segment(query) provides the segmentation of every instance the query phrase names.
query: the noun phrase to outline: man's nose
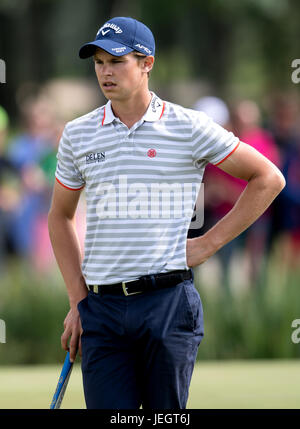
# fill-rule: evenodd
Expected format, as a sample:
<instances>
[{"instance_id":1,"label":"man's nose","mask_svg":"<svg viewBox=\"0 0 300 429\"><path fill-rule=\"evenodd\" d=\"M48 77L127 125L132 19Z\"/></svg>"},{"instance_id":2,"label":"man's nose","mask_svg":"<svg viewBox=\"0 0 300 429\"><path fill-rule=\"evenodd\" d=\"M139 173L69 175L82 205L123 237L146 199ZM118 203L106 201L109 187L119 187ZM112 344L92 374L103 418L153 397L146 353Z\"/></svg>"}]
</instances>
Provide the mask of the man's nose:
<instances>
[{"instance_id":1,"label":"man's nose","mask_svg":"<svg viewBox=\"0 0 300 429\"><path fill-rule=\"evenodd\" d=\"M111 76L112 74L111 66L108 64L104 64L102 68L102 74L106 76Z\"/></svg>"}]
</instances>

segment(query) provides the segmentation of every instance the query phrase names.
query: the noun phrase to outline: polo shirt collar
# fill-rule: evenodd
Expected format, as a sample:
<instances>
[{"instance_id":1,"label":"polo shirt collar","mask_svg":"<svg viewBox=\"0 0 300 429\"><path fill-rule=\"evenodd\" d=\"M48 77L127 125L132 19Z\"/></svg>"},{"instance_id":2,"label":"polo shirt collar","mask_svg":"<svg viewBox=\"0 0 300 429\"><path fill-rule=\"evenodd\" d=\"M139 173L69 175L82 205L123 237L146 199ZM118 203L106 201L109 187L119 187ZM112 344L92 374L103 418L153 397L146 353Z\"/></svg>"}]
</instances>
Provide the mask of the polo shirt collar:
<instances>
[{"instance_id":1,"label":"polo shirt collar","mask_svg":"<svg viewBox=\"0 0 300 429\"><path fill-rule=\"evenodd\" d=\"M145 122L146 121L150 122L154 122L160 119L163 113L165 106L165 104L155 93L151 92L152 96L149 106L143 118Z\"/></svg>"},{"instance_id":2,"label":"polo shirt collar","mask_svg":"<svg viewBox=\"0 0 300 429\"><path fill-rule=\"evenodd\" d=\"M114 114L111 107L111 101L109 100L105 106L104 109L104 114L102 122L102 125L105 125L110 123L118 119Z\"/></svg>"},{"instance_id":3,"label":"polo shirt collar","mask_svg":"<svg viewBox=\"0 0 300 429\"><path fill-rule=\"evenodd\" d=\"M142 119L143 121L154 122L160 119L164 111L165 105L165 104L155 93L151 92L152 96L150 103L147 110ZM110 99L106 104L104 108L104 114L102 122L102 125L106 125L111 123L115 120L119 120L114 114L112 110L111 103Z\"/></svg>"}]
</instances>

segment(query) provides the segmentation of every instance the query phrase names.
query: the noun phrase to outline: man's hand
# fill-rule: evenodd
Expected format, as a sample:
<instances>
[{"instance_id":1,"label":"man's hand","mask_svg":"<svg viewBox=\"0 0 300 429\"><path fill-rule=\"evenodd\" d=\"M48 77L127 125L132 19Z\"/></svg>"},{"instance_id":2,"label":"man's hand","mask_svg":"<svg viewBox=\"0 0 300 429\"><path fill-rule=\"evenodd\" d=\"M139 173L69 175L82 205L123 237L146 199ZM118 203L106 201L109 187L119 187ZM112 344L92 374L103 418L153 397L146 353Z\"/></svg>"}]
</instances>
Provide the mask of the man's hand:
<instances>
[{"instance_id":1,"label":"man's hand","mask_svg":"<svg viewBox=\"0 0 300 429\"><path fill-rule=\"evenodd\" d=\"M208 258L214 254L217 249L213 250L213 249L209 244L204 236L202 236L192 239L187 239L186 246L186 257L188 268L192 268L205 262Z\"/></svg>"},{"instance_id":2,"label":"man's hand","mask_svg":"<svg viewBox=\"0 0 300 429\"><path fill-rule=\"evenodd\" d=\"M79 350L79 354L81 357L81 338L82 330L80 318L77 308L71 308L66 317L64 321L64 331L61 337L61 344L63 349L70 352L70 361L73 362L75 361L77 350ZM69 346L68 341L70 337Z\"/></svg>"}]
</instances>

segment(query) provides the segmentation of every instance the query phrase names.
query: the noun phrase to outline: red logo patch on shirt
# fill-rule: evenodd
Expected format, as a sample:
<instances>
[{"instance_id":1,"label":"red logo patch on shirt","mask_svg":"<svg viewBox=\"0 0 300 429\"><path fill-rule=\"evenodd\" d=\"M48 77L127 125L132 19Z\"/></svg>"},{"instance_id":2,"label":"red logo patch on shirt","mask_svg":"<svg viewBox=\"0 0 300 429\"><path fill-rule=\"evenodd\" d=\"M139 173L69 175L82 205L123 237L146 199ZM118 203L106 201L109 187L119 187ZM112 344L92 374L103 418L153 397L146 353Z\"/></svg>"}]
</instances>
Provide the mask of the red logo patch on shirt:
<instances>
[{"instance_id":1,"label":"red logo patch on shirt","mask_svg":"<svg viewBox=\"0 0 300 429\"><path fill-rule=\"evenodd\" d=\"M148 157L153 158L156 156L156 150L154 149L149 149L147 153Z\"/></svg>"}]
</instances>

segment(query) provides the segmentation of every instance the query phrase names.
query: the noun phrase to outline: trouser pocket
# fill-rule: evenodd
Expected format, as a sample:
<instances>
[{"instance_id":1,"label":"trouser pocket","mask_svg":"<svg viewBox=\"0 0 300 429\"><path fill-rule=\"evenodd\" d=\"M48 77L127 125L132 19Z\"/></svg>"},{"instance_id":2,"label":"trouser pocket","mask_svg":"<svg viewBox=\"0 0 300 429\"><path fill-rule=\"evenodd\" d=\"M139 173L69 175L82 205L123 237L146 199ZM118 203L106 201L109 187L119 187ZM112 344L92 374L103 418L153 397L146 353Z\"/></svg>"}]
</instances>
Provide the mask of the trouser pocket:
<instances>
[{"instance_id":1,"label":"trouser pocket","mask_svg":"<svg viewBox=\"0 0 300 429\"><path fill-rule=\"evenodd\" d=\"M183 284L183 289L185 300L186 307L188 315L190 322L190 326L193 331L194 332L203 336L204 335L203 322L203 311L201 299L199 294L194 285L191 281L185 281Z\"/></svg>"}]
</instances>

